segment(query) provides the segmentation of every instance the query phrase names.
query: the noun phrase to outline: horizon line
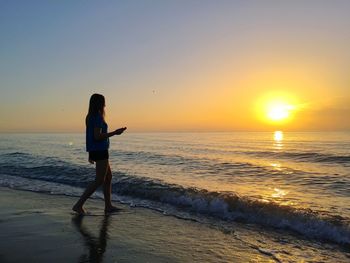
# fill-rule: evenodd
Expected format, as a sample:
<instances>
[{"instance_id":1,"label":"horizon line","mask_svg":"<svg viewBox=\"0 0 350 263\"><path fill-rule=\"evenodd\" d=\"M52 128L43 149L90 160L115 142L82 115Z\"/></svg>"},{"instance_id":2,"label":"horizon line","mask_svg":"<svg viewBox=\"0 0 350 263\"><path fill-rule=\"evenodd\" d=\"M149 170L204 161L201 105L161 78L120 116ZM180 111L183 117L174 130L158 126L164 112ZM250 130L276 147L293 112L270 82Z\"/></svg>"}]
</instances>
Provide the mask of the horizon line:
<instances>
[{"instance_id":1,"label":"horizon line","mask_svg":"<svg viewBox=\"0 0 350 263\"><path fill-rule=\"evenodd\" d=\"M231 130L227 131L223 130L213 131L195 130L189 131L182 130L176 131L177 130L171 131L166 131L162 130L156 131L129 131L126 133L133 133L131 134L142 133L269 133L273 132L280 131L288 133L302 133L311 132L309 133L318 132L325 132L323 133L332 132L350 132L350 130L291 130L275 129L273 130ZM0 131L0 134L85 134L85 131L58 131L60 132L54 131Z\"/></svg>"}]
</instances>

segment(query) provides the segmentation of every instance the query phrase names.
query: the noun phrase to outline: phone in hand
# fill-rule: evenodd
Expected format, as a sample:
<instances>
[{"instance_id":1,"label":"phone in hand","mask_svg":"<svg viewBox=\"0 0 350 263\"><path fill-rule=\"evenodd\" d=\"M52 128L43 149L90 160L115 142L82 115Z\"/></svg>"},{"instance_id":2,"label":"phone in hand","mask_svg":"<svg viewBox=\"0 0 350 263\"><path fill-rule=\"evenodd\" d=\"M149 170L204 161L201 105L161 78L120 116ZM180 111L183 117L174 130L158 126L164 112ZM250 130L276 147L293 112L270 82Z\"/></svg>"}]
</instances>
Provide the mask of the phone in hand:
<instances>
[{"instance_id":1,"label":"phone in hand","mask_svg":"<svg viewBox=\"0 0 350 263\"><path fill-rule=\"evenodd\" d=\"M120 128L116 130L115 129L115 133L118 135L122 134L127 128L125 127L121 128Z\"/></svg>"}]
</instances>

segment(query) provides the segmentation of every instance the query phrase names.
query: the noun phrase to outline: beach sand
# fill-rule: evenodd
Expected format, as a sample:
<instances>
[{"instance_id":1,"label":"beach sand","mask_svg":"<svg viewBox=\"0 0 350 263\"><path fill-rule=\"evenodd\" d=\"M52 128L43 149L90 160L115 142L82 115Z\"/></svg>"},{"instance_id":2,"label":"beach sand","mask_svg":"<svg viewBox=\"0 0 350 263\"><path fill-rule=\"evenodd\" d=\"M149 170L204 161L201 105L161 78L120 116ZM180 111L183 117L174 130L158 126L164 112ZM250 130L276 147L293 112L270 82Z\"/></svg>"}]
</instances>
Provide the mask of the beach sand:
<instances>
[{"instance_id":1,"label":"beach sand","mask_svg":"<svg viewBox=\"0 0 350 263\"><path fill-rule=\"evenodd\" d=\"M0 262L109 262L348 262L350 254L339 251L334 251L332 246L325 245L298 239L294 237L284 238L284 234L275 233L271 237L262 230L257 231L242 227L226 232L211 225L181 219L148 209L117 204L123 211L110 216L103 216L103 201L99 199L89 199L85 207L92 215L80 217L71 212L71 206L76 201L76 197L62 196L0 188Z\"/></svg>"},{"instance_id":2,"label":"beach sand","mask_svg":"<svg viewBox=\"0 0 350 263\"><path fill-rule=\"evenodd\" d=\"M270 257L256 250L247 247L227 234L204 225L164 215L158 212L142 208L132 208L119 204L123 208L121 212L107 217L103 215L103 201L90 199L85 207L94 215L81 217L74 215L70 209L76 198L44 194L0 188L0 212L1 216L0 225L1 240L0 251L0 262L142 262L204 262L243 262L270 261Z\"/></svg>"}]
</instances>

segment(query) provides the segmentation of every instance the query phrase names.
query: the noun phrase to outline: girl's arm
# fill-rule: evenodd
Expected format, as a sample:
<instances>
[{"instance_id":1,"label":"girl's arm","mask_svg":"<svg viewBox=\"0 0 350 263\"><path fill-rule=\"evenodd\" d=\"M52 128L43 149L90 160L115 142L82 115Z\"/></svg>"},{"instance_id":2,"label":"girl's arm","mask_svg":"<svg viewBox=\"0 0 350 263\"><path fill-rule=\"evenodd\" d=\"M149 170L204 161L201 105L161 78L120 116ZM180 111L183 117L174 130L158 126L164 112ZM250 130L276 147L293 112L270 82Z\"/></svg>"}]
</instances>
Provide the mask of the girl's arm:
<instances>
[{"instance_id":1,"label":"girl's arm","mask_svg":"<svg viewBox=\"0 0 350 263\"><path fill-rule=\"evenodd\" d=\"M126 127L122 128L120 128L112 132L106 133L102 133L102 128L96 127L94 129L94 138L97 140L102 140L111 137L115 135L119 135L123 133L126 129Z\"/></svg>"}]
</instances>

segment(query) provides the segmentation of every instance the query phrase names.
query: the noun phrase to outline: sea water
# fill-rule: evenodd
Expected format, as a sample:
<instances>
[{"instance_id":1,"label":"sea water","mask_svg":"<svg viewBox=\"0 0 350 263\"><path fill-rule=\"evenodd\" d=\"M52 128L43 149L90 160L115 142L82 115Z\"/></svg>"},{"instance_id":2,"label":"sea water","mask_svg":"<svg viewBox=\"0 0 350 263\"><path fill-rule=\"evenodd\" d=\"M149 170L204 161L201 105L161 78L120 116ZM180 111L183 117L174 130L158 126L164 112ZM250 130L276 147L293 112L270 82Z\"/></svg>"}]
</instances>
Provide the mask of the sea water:
<instances>
[{"instance_id":1,"label":"sea water","mask_svg":"<svg viewBox=\"0 0 350 263\"><path fill-rule=\"evenodd\" d=\"M277 131L276 132L190 133L127 133L111 138L110 153L110 164L113 175L113 199L135 206L142 206L181 218L227 226L236 223L255 226L272 231L286 231L286 235L293 235L327 244L335 244L348 250L350 242L350 133L342 132L298 133ZM0 134L0 186L46 193L79 196L95 175L94 165L89 164L85 147L85 134ZM94 197L99 199L102 195L99 191Z\"/></svg>"}]
</instances>

